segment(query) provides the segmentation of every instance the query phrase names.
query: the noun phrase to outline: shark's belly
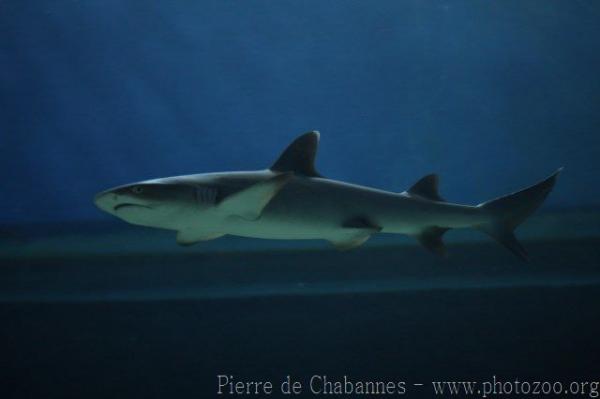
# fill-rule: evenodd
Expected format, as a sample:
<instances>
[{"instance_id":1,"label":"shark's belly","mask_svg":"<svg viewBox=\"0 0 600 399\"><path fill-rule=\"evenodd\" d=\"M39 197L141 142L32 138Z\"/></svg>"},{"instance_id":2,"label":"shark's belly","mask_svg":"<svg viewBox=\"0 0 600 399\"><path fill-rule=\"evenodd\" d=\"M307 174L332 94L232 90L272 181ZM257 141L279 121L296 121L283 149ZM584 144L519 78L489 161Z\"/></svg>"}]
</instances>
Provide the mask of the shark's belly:
<instances>
[{"instance_id":1,"label":"shark's belly","mask_svg":"<svg viewBox=\"0 0 600 399\"><path fill-rule=\"evenodd\" d=\"M336 229L329 229L315 228L312 226L304 226L287 224L276 221L247 222L243 221L228 229L227 234L246 237L269 239L327 239L336 235Z\"/></svg>"},{"instance_id":2,"label":"shark's belly","mask_svg":"<svg viewBox=\"0 0 600 399\"><path fill-rule=\"evenodd\" d=\"M314 212L302 212L299 210L285 209L273 209L276 207L272 207L264 212L258 220L252 221L236 218L229 220L226 225L227 234L249 237L269 239L329 239L338 236L343 229L340 217L333 213L328 213L319 215Z\"/></svg>"},{"instance_id":3,"label":"shark's belly","mask_svg":"<svg viewBox=\"0 0 600 399\"><path fill-rule=\"evenodd\" d=\"M228 221L226 227L228 234L250 237L272 239L321 239L334 240L347 233L348 229L345 224L355 218L371 216L376 223L379 219L372 210L377 201L370 201L362 195L357 195L356 191L345 186L325 182L313 183L300 180L291 182L267 205L258 220L250 221L237 218Z\"/></svg>"}]
</instances>

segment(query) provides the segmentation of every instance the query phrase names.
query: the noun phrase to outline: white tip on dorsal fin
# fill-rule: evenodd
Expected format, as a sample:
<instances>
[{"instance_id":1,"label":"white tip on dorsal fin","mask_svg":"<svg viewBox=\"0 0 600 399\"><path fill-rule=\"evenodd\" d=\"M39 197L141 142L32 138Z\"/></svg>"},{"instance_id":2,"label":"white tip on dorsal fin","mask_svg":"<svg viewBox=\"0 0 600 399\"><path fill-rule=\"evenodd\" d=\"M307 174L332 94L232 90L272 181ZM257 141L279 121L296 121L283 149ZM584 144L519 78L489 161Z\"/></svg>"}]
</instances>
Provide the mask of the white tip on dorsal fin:
<instances>
[{"instance_id":1,"label":"white tip on dorsal fin","mask_svg":"<svg viewBox=\"0 0 600 399\"><path fill-rule=\"evenodd\" d=\"M272 171L285 172L293 172L302 175L312 177L318 177L322 176L315 170L314 164L318 146L320 135L318 131L310 131L296 138L284 151L277 160L270 168Z\"/></svg>"},{"instance_id":2,"label":"white tip on dorsal fin","mask_svg":"<svg viewBox=\"0 0 600 399\"><path fill-rule=\"evenodd\" d=\"M426 176L425 176L415 183L407 192L407 193L425 198L430 200L444 202L445 200L440 196L438 192L439 178L436 174L431 174Z\"/></svg>"},{"instance_id":3,"label":"white tip on dorsal fin","mask_svg":"<svg viewBox=\"0 0 600 399\"><path fill-rule=\"evenodd\" d=\"M271 200L285 185L293 175L293 173L282 173L268 179L254 184L249 187L228 196L221 201L218 205L218 210L228 216L238 216L244 219L251 220L255 220L259 218L264 208Z\"/></svg>"}]
</instances>

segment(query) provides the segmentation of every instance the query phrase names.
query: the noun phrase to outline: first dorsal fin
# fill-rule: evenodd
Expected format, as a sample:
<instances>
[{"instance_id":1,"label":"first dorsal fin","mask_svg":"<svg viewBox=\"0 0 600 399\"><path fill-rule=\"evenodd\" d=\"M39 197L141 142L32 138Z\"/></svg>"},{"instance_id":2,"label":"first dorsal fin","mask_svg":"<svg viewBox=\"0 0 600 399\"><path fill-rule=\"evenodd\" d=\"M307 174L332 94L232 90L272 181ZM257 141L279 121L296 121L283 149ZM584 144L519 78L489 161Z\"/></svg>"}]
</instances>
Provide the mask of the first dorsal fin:
<instances>
[{"instance_id":1,"label":"first dorsal fin","mask_svg":"<svg viewBox=\"0 0 600 399\"><path fill-rule=\"evenodd\" d=\"M284 172L290 172L311 177L320 177L321 175L315 170L314 163L318 146L319 138L319 132L315 131L310 131L296 138L285 150L271 167L271 171Z\"/></svg>"},{"instance_id":2,"label":"first dorsal fin","mask_svg":"<svg viewBox=\"0 0 600 399\"><path fill-rule=\"evenodd\" d=\"M430 200L443 202L445 200L438 194L439 177L435 174L430 174L425 176L415 183L407 192L410 194L422 197Z\"/></svg>"}]
</instances>

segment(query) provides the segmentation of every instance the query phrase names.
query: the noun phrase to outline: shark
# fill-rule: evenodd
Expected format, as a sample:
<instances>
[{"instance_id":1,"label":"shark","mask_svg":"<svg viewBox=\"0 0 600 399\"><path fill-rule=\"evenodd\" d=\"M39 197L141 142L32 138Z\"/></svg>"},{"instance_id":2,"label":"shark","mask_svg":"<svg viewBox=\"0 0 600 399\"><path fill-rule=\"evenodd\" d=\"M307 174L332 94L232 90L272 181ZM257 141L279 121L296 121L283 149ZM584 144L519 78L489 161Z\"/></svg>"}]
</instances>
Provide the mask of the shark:
<instances>
[{"instance_id":1,"label":"shark","mask_svg":"<svg viewBox=\"0 0 600 399\"><path fill-rule=\"evenodd\" d=\"M445 201L438 192L439 178L435 173L424 176L404 192L392 192L326 178L314 168L320 135L318 131L310 131L296 138L270 167L264 170L206 173L145 180L112 188L95 195L94 202L98 208L131 224L176 231L176 243L186 246L228 235L266 239L285 239L289 240L320 239L326 240L342 251L358 247L376 233L402 234L415 237L426 249L441 256L447 255L442 235L451 229L474 228L490 236L523 260L529 260L526 251L515 236L514 230L539 207L554 187L561 168L548 177L529 187L476 205L464 205Z\"/></svg>"}]
</instances>

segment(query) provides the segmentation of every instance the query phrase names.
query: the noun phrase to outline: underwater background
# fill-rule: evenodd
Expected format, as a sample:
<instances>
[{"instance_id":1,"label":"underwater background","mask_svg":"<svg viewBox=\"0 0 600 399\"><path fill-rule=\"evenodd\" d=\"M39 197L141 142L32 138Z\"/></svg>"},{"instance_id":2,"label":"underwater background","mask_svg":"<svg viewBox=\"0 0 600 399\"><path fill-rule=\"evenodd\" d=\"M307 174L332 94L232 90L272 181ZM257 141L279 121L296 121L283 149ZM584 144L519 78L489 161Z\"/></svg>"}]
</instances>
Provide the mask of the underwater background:
<instances>
[{"instance_id":1,"label":"underwater background","mask_svg":"<svg viewBox=\"0 0 600 399\"><path fill-rule=\"evenodd\" d=\"M406 397L433 397L432 381L515 381L600 381L600 157L600 3L593 1L340 1L74 1L0 1L0 398L155 398L266 397L262 395L217 395L219 374L243 381L272 381L276 387L288 374L306 386L312 375L368 381L406 381ZM267 168L297 135L313 129L322 132L316 167L325 177L400 192L428 173L439 173L441 196L452 202L475 204L531 185L564 165L557 185L539 211L516 231L533 260L526 264L477 231L448 232L449 258L437 259L407 237L378 235L356 250L340 253L321 241L274 241L227 237L188 248L178 247L173 233L129 225L98 210L93 203L94 194L113 186L158 177L207 172ZM298 397L319 397L305 389Z\"/></svg>"}]
</instances>

